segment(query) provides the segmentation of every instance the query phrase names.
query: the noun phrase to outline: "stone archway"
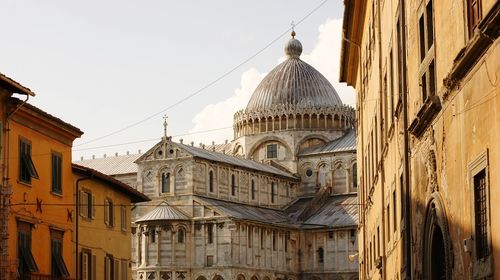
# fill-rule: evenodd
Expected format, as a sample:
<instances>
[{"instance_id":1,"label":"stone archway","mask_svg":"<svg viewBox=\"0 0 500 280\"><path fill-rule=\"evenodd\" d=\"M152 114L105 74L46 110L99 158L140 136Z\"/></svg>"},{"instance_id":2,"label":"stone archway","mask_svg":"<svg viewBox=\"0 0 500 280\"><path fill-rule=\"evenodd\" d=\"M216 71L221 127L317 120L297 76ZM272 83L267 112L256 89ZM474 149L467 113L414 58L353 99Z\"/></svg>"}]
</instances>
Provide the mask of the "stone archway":
<instances>
[{"instance_id":1,"label":"stone archway","mask_svg":"<svg viewBox=\"0 0 500 280\"><path fill-rule=\"evenodd\" d=\"M424 279L434 280L451 279L451 268L452 254L448 228L448 224L444 206L438 193L434 193L428 203L426 211L425 225L423 243L423 269Z\"/></svg>"},{"instance_id":2,"label":"stone archway","mask_svg":"<svg viewBox=\"0 0 500 280\"><path fill-rule=\"evenodd\" d=\"M224 278L220 275L215 275L212 280L224 280Z\"/></svg>"},{"instance_id":3,"label":"stone archway","mask_svg":"<svg viewBox=\"0 0 500 280\"><path fill-rule=\"evenodd\" d=\"M243 274L239 274L236 279L239 280L246 280L245 276Z\"/></svg>"}]
</instances>

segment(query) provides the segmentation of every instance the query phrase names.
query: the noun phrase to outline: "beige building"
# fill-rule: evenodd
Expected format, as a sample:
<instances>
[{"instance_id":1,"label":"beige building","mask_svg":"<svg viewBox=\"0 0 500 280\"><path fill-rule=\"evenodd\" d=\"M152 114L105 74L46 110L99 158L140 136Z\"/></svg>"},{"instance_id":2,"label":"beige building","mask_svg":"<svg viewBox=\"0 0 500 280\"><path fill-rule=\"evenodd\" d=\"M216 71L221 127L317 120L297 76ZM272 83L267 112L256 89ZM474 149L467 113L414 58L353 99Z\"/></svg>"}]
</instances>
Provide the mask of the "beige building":
<instances>
[{"instance_id":1,"label":"beige building","mask_svg":"<svg viewBox=\"0 0 500 280\"><path fill-rule=\"evenodd\" d=\"M349 261L349 256L357 254L357 198L355 140L353 108L343 105L334 88L319 72L299 58L303 46L293 37L284 48L288 58L269 73L257 88L245 109L236 113L234 120L234 140L224 144L207 146L172 142L166 131L161 141L142 155L127 155L82 161L78 163L98 169L114 165L127 159L135 168L137 189L152 198L152 202L137 205L134 211L134 226L132 268L135 279L250 280L269 280L284 279L347 280L358 279L358 262ZM125 181L129 178L127 166L121 166L114 176Z\"/></svg>"},{"instance_id":2,"label":"beige building","mask_svg":"<svg viewBox=\"0 0 500 280\"><path fill-rule=\"evenodd\" d=\"M498 36L500 23L500 2L493 0L464 0L458 1L424 0L374 0L370 1L345 1L340 79L356 88L357 108L357 148L360 209L359 242L360 279L497 279L500 268L500 220L493 206L500 204L500 141L500 108L499 85L500 51Z\"/></svg>"}]
</instances>

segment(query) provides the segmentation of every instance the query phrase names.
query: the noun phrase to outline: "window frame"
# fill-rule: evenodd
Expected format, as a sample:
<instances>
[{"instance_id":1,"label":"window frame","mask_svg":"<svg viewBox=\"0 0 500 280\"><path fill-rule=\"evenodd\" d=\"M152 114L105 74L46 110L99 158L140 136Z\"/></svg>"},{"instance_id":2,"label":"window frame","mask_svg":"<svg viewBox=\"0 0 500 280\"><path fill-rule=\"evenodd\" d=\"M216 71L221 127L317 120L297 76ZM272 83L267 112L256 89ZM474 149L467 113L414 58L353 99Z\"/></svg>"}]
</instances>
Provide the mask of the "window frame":
<instances>
[{"instance_id":1,"label":"window frame","mask_svg":"<svg viewBox=\"0 0 500 280\"><path fill-rule=\"evenodd\" d=\"M472 248L471 257L473 265L472 271L474 279L485 278L493 273L493 259L492 245L491 216L490 193L488 150L487 148L477 156L468 166L469 171L468 174L471 193L470 198L471 208L471 224ZM484 171L485 180L486 210L487 223L486 226L487 234L486 232L487 243L489 254L482 258L478 258L476 244L476 221L475 188L476 190L475 181L475 177Z\"/></svg>"},{"instance_id":2,"label":"window frame","mask_svg":"<svg viewBox=\"0 0 500 280\"><path fill-rule=\"evenodd\" d=\"M419 44L418 48L419 58L419 64L418 77L420 89L420 105L425 104L431 97L436 95L436 69L435 48L436 42L435 37L434 0L424 0L419 8L418 17L418 36ZM429 20L431 20L432 27L429 27ZM429 10L429 5L431 5Z\"/></svg>"},{"instance_id":3,"label":"window frame","mask_svg":"<svg viewBox=\"0 0 500 280\"><path fill-rule=\"evenodd\" d=\"M115 223L114 210L114 206L113 201L109 198L105 198L104 203L104 222L106 226L111 228L114 227Z\"/></svg>"},{"instance_id":4,"label":"window frame","mask_svg":"<svg viewBox=\"0 0 500 280\"><path fill-rule=\"evenodd\" d=\"M69 272L63 258L63 244L64 232L59 230L51 229L50 231L51 265L51 275L64 278L69 276Z\"/></svg>"},{"instance_id":5,"label":"window frame","mask_svg":"<svg viewBox=\"0 0 500 280\"><path fill-rule=\"evenodd\" d=\"M208 177L208 189L209 193L213 193L214 191L214 174L213 170L209 170Z\"/></svg>"},{"instance_id":6,"label":"window frame","mask_svg":"<svg viewBox=\"0 0 500 280\"><path fill-rule=\"evenodd\" d=\"M62 171L63 157L61 153L53 151L51 154L51 189L52 193L53 193L61 195L63 194L62 182L63 176Z\"/></svg>"},{"instance_id":7,"label":"window frame","mask_svg":"<svg viewBox=\"0 0 500 280\"><path fill-rule=\"evenodd\" d=\"M171 185L171 173L165 171L161 173L160 184L160 194L167 194L171 193L172 190Z\"/></svg>"},{"instance_id":8,"label":"window frame","mask_svg":"<svg viewBox=\"0 0 500 280\"><path fill-rule=\"evenodd\" d=\"M19 174L18 178L20 182L31 185L32 178L39 179L39 176L31 156L32 152L32 144L29 140L19 136Z\"/></svg>"},{"instance_id":9,"label":"window frame","mask_svg":"<svg viewBox=\"0 0 500 280\"><path fill-rule=\"evenodd\" d=\"M277 159L278 157L278 144L276 143L271 143L266 145L266 159ZM272 150L269 148L273 147L276 148Z\"/></svg>"},{"instance_id":10,"label":"window frame","mask_svg":"<svg viewBox=\"0 0 500 280\"><path fill-rule=\"evenodd\" d=\"M83 218L88 220L95 219L95 197L92 192L91 190L85 189L81 189L79 192L79 199L78 197L79 205L79 215ZM84 193L86 197L86 200L83 195Z\"/></svg>"},{"instance_id":11,"label":"window frame","mask_svg":"<svg viewBox=\"0 0 500 280\"><path fill-rule=\"evenodd\" d=\"M127 232L127 213L126 207L125 205L121 205L120 209L121 227L121 231L123 232Z\"/></svg>"},{"instance_id":12,"label":"window frame","mask_svg":"<svg viewBox=\"0 0 500 280\"><path fill-rule=\"evenodd\" d=\"M482 19L483 18L482 13L482 0L466 0L466 18L467 18L466 22L468 34L468 38L469 40L474 37L474 32L477 27ZM474 13L471 13L473 10L477 12L477 18L476 18ZM474 6L474 1L476 5L476 9L474 9L473 4Z\"/></svg>"},{"instance_id":13,"label":"window frame","mask_svg":"<svg viewBox=\"0 0 500 280\"><path fill-rule=\"evenodd\" d=\"M38 272L38 267L34 258L31 250L32 242L32 224L27 222L21 221L17 221L17 237L18 257L17 255L19 265L18 268L18 273L21 275L29 274L33 272Z\"/></svg>"}]
</instances>

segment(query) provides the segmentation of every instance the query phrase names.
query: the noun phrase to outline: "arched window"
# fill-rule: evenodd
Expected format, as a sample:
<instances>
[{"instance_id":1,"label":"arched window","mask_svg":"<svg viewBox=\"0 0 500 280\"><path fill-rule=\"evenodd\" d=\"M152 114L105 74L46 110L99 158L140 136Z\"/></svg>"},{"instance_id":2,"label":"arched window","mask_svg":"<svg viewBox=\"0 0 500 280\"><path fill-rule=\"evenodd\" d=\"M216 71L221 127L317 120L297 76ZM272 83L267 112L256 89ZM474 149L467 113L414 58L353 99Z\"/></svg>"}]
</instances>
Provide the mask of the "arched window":
<instances>
[{"instance_id":1,"label":"arched window","mask_svg":"<svg viewBox=\"0 0 500 280\"><path fill-rule=\"evenodd\" d=\"M255 188L255 182L252 178L251 183L251 199L254 200L255 200L256 189Z\"/></svg>"},{"instance_id":2,"label":"arched window","mask_svg":"<svg viewBox=\"0 0 500 280\"><path fill-rule=\"evenodd\" d=\"M180 243L184 243L185 237L185 233L184 229L179 229L177 232L177 242Z\"/></svg>"},{"instance_id":3,"label":"arched window","mask_svg":"<svg viewBox=\"0 0 500 280\"><path fill-rule=\"evenodd\" d=\"M208 223L210 224L207 224L207 240L208 244L212 244L214 239L213 236L214 231L214 227L212 223Z\"/></svg>"},{"instance_id":4,"label":"arched window","mask_svg":"<svg viewBox=\"0 0 500 280\"><path fill-rule=\"evenodd\" d=\"M352 167L352 176L353 188L357 188L357 163L354 163Z\"/></svg>"},{"instance_id":5,"label":"arched window","mask_svg":"<svg viewBox=\"0 0 500 280\"><path fill-rule=\"evenodd\" d=\"M162 193L169 193L170 191L170 173L162 173L161 185L161 189Z\"/></svg>"},{"instance_id":6,"label":"arched window","mask_svg":"<svg viewBox=\"0 0 500 280\"><path fill-rule=\"evenodd\" d=\"M271 184L271 203L275 203L276 201L277 191L276 184L277 183L273 182Z\"/></svg>"},{"instance_id":7,"label":"arched window","mask_svg":"<svg viewBox=\"0 0 500 280\"><path fill-rule=\"evenodd\" d=\"M234 197L236 194L236 187L237 189L236 183L235 176L236 175L232 174L231 179L231 193Z\"/></svg>"},{"instance_id":8,"label":"arched window","mask_svg":"<svg viewBox=\"0 0 500 280\"><path fill-rule=\"evenodd\" d=\"M209 171L209 192L213 192L214 191L213 186L213 171Z\"/></svg>"},{"instance_id":9,"label":"arched window","mask_svg":"<svg viewBox=\"0 0 500 280\"><path fill-rule=\"evenodd\" d=\"M321 247L319 247L317 251L318 255L318 262L320 263L324 263L324 249Z\"/></svg>"}]
</instances>

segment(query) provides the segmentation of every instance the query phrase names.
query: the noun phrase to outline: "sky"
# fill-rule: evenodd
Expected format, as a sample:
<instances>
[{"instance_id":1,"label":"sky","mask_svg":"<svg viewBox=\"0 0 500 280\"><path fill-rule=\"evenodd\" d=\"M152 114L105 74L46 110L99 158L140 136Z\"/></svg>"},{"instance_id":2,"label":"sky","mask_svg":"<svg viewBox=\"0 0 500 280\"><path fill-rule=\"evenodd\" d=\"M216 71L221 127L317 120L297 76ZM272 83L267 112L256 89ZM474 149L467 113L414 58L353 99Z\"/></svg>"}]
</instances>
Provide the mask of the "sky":
<instances>
[{"instance_id":1,"label":"sky","mask_svg":"<svg viewBox=\"0 0 500 280\"><path fill-rule=\"evenodd\" d=\"M179 141L210 144L232 139L233 114L240 109L244 109L253 91L266 73L285 59L283 49L290 36L291 21L295 22L296 37L303 45L302 59L316 68L333 84L344 103L354 106L355 99L352 89L338 82L343 6L342 0L272 0L235 1L225 0L199 1L180 1L152 0L148 1L114 0L101 1L29 0L21 1L5 0L0 11L0 25L2 29L2 39L0 43L0 72L16 80L37 94L28 102L81 129L85 134L74 142L73 158L121 154L147 150L163 137L163 115L168 115L168 135Z\"/></svg>"}]
</instances>

